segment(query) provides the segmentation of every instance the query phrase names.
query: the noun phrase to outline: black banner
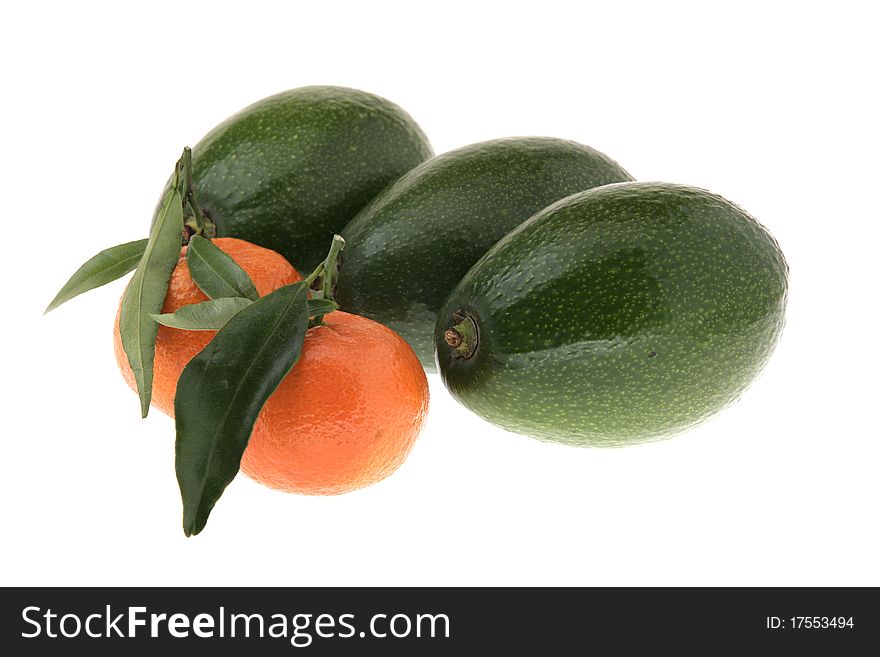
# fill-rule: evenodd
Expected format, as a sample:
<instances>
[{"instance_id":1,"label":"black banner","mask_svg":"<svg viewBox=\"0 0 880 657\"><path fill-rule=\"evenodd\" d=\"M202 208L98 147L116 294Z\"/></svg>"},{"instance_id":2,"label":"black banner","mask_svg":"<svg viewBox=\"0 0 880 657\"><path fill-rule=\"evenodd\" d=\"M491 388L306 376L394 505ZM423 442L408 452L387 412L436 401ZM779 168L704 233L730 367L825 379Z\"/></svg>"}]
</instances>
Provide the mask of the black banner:
<instances>
[{"instance_id":1,"label":"black banner","mask_svg":"<svg viewBox=\"0 0 880 657\"><path fill-rule=\"evenodd\" d=\"M474 648L541 654L601 650L601 654L627 654L636 649L674 650L675 654L708 654L739 649L775 651L779 654L861 654L880 645L880 600L875 589L810 588L792 589L663 589L503 588L499 589L423 588L269 588L170 589L166 588L10 588L2 590L2 644L5 654L61 654L62 650L83 649L94 655L117 655L141 645L161 650L163 655L190 654L194 648L218 648L225 642L266 655L313 654L447 655Z\"/></svg>"}]
</instances>

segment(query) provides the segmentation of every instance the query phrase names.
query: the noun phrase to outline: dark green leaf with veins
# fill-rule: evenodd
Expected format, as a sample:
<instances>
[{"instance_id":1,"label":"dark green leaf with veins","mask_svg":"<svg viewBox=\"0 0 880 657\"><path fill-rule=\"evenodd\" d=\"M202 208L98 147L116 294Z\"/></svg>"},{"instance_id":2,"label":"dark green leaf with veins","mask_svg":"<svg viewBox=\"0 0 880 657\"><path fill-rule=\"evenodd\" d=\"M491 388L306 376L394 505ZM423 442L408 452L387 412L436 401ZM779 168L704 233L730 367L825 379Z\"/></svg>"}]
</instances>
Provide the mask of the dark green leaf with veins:
<instances>
[{"instance_id":1,"label":"dark green leaf with veins","mask_svg":"<svg viewBox=\"0 0 880 657\"><path fill-rule=\"evenodd\" d=\"M49 312L69 300L85 292L107 284L134 270L137 266L146 248L148 240L143 239L118 245L102 251L83 264L71 277L44 311Z\"/></svg>"},{"instance_id":2,"label":"dark green leaf with veins","mask_svg":"<svg viewBox=\"0 0 880 657\"><path fill-rule=\"evenodd\" d=\"M309 319L307 287L302 282L280 288L255 302L235 315L185 368L178 382L175 399L176 435L176 470L184 507L183 528L187 536L200 533L215 503L238 472L242 455L247 445L256 419L265 403L300 357Z\"/></svg>"},{"instance_id":3,"label":"dark green leaf with veins","mask_svg":"<svg viewBox=\"0 0 880 657\"><path fill-rule=\"evenodd\" d=\"M314 316L328 314L334 311L339 307L332 299L314 298L316 299L309 299L308 303L309 315Z\"/></svg>"},{"instance_id":4,"label":"dark green leaf with veins","mask_svg":"<svg viewBox=\"0 0 880 657\"><path fill-rule=\"evenodd\" d=\"M182 194L175 188L167 192L156 220L152 227L148 242L132 279L123 297L119 323L122 344L133 372L140 398L142 417L146 417L151 402L155 347L158 325L150 315L161 312L167 291L170 275L179 259L183 224Z\"/></svg>"},{"instance_id":5,"label":"dark green leaf with veins","mask_svg":"<svg viewBox=\"0 0 880 657\"><path fill-rule=\"evenodd\" d=\"M152 315L153 319L160 324L177 329L203 331L215 331L220 329L236 314L253 303L250 299L238 297L220 298L199 303L182 306L173 313L159 314Z\"/></svg>"},{"instance_id":6,"label":"dark green leaf with veins","mask_svg":"<svg viewBox=\"0 0 880 657\"><path fill-rule=\"evenodd\" d=\"M212 299L231 297L241 297L256 301L259 295L251 278L231 257L220 249L208 239L197 235L191 238L187 252L187 261L192 279L201 290Z\"/></svg>"}]
</instances>

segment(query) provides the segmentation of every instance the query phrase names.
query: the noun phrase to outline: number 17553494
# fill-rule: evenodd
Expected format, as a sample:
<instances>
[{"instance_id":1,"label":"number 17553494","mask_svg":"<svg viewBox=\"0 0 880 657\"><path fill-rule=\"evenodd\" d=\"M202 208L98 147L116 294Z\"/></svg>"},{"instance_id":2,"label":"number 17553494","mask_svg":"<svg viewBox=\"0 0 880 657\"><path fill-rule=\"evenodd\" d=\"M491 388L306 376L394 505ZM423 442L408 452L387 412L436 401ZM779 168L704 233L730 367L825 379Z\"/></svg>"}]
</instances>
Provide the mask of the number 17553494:
<instances>
[{"instance_id":1,"label":"number 17553494","mask_svg":"<svg viewBox=\"0 0 880 657\"><path fill-rule=\"evenodd\" d=\"M852 629L854 625L853 617L837 616L839 617L813 616L794 616L789 619L791 629Z\"/></svg>"}]
</instances>

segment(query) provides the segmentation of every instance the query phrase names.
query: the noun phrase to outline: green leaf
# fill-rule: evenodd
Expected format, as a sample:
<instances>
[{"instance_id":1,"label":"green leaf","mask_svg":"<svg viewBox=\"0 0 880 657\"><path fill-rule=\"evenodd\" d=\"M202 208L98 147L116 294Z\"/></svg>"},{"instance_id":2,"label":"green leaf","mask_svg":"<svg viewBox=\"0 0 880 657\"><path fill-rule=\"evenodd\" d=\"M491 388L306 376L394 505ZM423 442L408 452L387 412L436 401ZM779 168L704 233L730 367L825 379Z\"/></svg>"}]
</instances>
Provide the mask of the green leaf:
<instances>
[{"instance_id":1,"label":"green leaf","mask_svg":"<svg viewBox=\"0 0 880 657\"><path fill-rule=\"evenodd\" d=\"M331 299L315 298L308 300L308 311L310 316L312 316L328 314L334 311L339 307L337 303Z\"/></svg>"},{"instance_id":2,"label":"green leaf","mask_svg":"<svg viewBox=\"0 0 880 657\"><path fill-rule=\"evenodd\" d=\"M188 363L179 379L175 395L176 441L176 472L183 502L183 528L187 536L200 533L214 505L237 473L255 421L264 404L299 359L308 326L307 288L303 282L280 288L236 314L203 350Z\"/></svg>"},{"instance_id":3,"label":"green leaf","mask_svg":"<svg viewBox=\"0 0 880 657\"><path fill-rule=\"evenodd\" d=\"M222 298L183 306L173 313L150 315L159 324L173 328L186 330L207 331L211 330L215 331L220 329L236 314L253 303L250 299L238 297Z\"/></svg>"},{"instance_id":4,"label":"green leaf","mask_svg":"<svg viewBox=\"0 0 880 657\"><path fill-rule=\"evenodd\" d=\"M191 238L187 252L187 261L192 279L201 290L212 299L231 297L241 297L257 301L259 295L251 278L236 262L208 239L196 235Z\"/></svg>"},{"instance_id":5,"label":"green leaf","mask_svg":"<svg viewBox=\"0 0 880 657\"><path fill-rule=\"evenodd\" d=\"M146 248L148 240L144 239L118 245L102 251L83 264L71 277L44 311L47 313L73 298L87 291L99 287L115 280L135 269Z\"/></svg>"},{"instance_id":6,"label":"green leaf","mask_svg":"<svg viewBox=\"0 0 880 657\"><path fill-rule=\"evenodd\" d=\"M150 315L160 313L167 291L170 276L180 256L183 217L182 196L175 187L165 194L160 210L152 227L149 240L132 279L124 294L121 307L119 324L122 344L133 372L140 398L142 418L147 416L151 399L156 336L158 332L158 325Z\"/></svg>"}]
</instances>

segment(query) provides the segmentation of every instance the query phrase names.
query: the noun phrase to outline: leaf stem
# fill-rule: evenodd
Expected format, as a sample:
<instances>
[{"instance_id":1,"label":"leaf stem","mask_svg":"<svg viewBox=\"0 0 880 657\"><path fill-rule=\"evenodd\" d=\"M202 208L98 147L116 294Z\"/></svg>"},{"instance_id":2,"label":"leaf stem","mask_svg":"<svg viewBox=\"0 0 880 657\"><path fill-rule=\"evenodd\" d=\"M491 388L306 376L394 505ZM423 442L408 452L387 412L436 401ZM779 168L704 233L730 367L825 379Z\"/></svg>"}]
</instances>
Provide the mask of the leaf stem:
<instances>
[{"instance_id":1,"label":"leaf stem","mask_svg":"<svg viewBox=\"0 0 880 657\"><path fill-rule=\"evenodd\" d=\"M345 243L344 239L339 235L334 235L329 252L324 263L324 270L322 290L324 299L332 300L333 280L337 272L337 259L340 252L344 249Z\"/></svg>"},{"instance_id":2,"label":"leaf stem","mask_svg":"<svg viewBox=\"0 0 880 657\"><path fill-rule=\"evenodd\" d=\"M195 234L207 237L208 221L203 214L196 197L196 193L193 181L192 168L192 153L191 148L186 146L181 157L182 165L185 177L185 186L184 197L186 202L192 211L195 224Z\"/></svg>"},{"instance_id":3,"label":"leaf stem","mask_svg":"<svg viewBox=\"0 0 880 657\"><path fill-rule=\"evenodd\" d=\"M184 155L182 155L175 164L173 176L172 175L171 189L178 189L180 185L180 176L181 172L184 168Z\"/></svg>"},{"instance_id":4,"label":"leaf stem","mask_svg":"<svg viewBox=\"0 0 880 657\"><path fill-rule=\"evenodd\" d=\"M307 287L320 275L322 281L321 291L323 299L333 301L333 286L334 278L338 270L337 261L339 254L343 249L345 245L345 240L339 235L334 235L328 254L324 261L306 280ZM322 324L323 314L319 314L314 317L311 324L313 326Z\"/></svg>"},{"instance_id":5,"label":"leaf stem","mask_svg":"<svg viewBox=\"0 0 880 657\"><path fill-rule=\"evenodd\" d=\"M307 287L311 287L314 282L323 274L324 270L324 262L321 262L316 268L304 281Z\"/></svg>"}]
</instances>

